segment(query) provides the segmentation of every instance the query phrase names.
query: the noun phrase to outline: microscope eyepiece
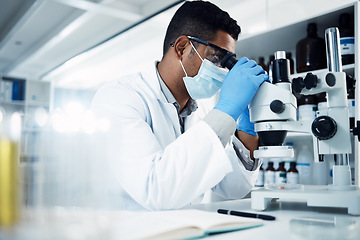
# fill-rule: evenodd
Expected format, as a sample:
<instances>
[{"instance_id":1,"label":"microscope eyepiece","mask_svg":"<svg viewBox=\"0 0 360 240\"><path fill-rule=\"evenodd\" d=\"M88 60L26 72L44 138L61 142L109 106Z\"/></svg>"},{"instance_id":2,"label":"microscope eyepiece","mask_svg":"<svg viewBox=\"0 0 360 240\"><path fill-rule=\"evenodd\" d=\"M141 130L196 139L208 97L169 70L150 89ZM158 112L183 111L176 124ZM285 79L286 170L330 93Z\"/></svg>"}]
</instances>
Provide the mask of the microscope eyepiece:
<instances>
[{"instance_id":1,"label":"microscope eyepiece","mask_svg":"<svg viewBox=\"0 0 360 240\"><path fill-rule=\"evenodd\" d=\"M236 58L236 54L229 52L224 56L224 57L222 61L221 60L221 65L222 67L226 67L227 69L231 70L234 65L235 65L238 60Z\"/></svg>"},{"instance_id":2,"label":"microscope eyepiece","mask_svg":"<svg viewBox=\"0 0 360 240\"><path fill-rule=\"evenodd\" d=\"M286 59L286 52L284 51L276 51L274 55L275 59Z\"/></svg>"},{"instance_id":3,"label":"microscope eyepiece","mask_svg":"<svg viewBox=\"0 0 360 240\"><path fill-rule=\"evenodd\" d=\"M275 59L272 63L272 74L273 84L279 83L282 82L290 82L289 78L290 74L290 62L287 58L286 60L286 55L285 51L279 51L275 52Z\"/></svg>"}]
</instances>

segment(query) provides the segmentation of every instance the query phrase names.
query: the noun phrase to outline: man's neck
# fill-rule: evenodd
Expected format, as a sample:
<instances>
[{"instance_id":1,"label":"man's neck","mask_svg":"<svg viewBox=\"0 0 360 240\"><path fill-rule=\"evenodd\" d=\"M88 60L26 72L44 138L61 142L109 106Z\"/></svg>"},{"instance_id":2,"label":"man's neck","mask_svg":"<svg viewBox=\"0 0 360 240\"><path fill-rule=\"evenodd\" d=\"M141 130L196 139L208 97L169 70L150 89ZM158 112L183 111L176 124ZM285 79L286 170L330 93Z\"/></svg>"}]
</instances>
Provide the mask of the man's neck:
<instances>
[{"instance_id":1,"label":"man's neck","mask_svg":"<svg viewBox=\"0 0 360 240\"><path fill-rule=\"evenodd\" d=\"M181 72L177 71L178 68L174 68L170 63L163 59L157 66L159 74L162 79L168 88L169 89L180 106L180 111L184 108L190 97L189 96L182 78Z\"/></svg>"}]
</instances>

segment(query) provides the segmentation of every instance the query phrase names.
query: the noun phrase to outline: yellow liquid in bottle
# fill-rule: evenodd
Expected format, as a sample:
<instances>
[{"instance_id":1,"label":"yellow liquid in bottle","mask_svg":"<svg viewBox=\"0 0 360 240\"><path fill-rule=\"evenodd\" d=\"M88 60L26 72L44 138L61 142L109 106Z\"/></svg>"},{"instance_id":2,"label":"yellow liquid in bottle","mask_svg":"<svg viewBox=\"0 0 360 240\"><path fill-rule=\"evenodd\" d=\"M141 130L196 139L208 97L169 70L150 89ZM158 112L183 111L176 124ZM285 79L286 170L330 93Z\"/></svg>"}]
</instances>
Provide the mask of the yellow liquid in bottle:
<instances>
[{"instance_id":1,"label":"yellow liquid in bottle","mask_svg":"<svg viewBox=\"0 0 360 240\"><path fill-rule=\"evenodd\" d=\"M9 140L5 138L0 138L0 226L10 226L14 225L17 221L19 217L19 191L18 193L19 185L18 172L19 168L18 149L18 144Z\"/></svg>"}]
</instances>

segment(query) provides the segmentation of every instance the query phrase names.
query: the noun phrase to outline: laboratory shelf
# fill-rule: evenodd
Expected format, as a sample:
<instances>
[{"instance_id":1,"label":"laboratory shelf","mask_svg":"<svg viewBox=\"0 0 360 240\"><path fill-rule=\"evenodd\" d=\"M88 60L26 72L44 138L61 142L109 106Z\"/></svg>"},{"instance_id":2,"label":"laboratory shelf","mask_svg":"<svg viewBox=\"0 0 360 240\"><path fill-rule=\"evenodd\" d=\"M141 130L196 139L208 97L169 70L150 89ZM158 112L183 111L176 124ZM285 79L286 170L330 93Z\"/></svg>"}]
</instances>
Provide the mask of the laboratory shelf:
<instances>
[{"instance_id":1,"label":"laboratory shelf","mask_svg":"<svg viewBox=\"0 0 360 240\"><path fill-rule=\"evenodd\" d=\"M30 101L26 102L27 107L28 106L37 107L44 107L48 108L50 105L50 103L49 102L33 101Z\"/></svg>"},{"instance_id":2,"label":"laboratory shelf","mask_svg":"<svg viewBox=\"0 0 360 240\"><path fill-rule=\"evenodd\" d=\"M360 32L360 1L348 1L323 1L324 7L317 10L312 10L311 6L316 3L312 2L303 1L303 5L308 5L303 17L298 16L294 16L298 21L287 20L283 17L296 11L290 8L286 13L275 14L275 4L272 10L270 3L264 12L267 19L266 25L266 30L257 34L240 38L237 45L236 52L238 57L246 56L255 60L263 56L268 64L269 55L273 55L277 51L283 51L290 52L294 61L295 73L290 76L290 79L301 77L305 77L308 72L300 73L296 73L296 46L298 42L306 37L307 27L309 23L313 22L317 24L317 32L318 36L324 39L326 29L334 27L339 27L339 16L344 13L349 13L354 22L353 26L354 30L355 44L355 63L342 66L342 71L350 75L356 79L355 96L355 115L357 121L360 115L359 98L360 76L359 71L360 54L358 41ZM346 209L349 214L360 215L360 193L359 189L360 181L360 158L359 154L360 144L352 138L351 140L352 154L349 154L349 169L352 173L351 182L355 185L343 184L326 185L321 187L317 186L311 187L307 186L302 189L256 189L251 193L252 198L251 202L253 210L265 210L272 199L279 199L294 202L300 200L306 203L307 206L318 207L326 207ZM313 149L313 141L311 133L288 132L285 143L291 143L295 150L295 160L298 156L300 147L306 145ZM268 20L275 17L282 18L286 23L277 27L272 27L271 21ZM308 71L316 75L324 75L329 69L321 69ZM350 173L346 170L343 175L337 175L336 180L341 179L350 180L345 173ZM330 158L329 165L333 164ZM325 155L325 161L329 160ZM333 3L333 7L329 6ZM310 171L315 171L314 168Z\"/></svg>"},{"instance_id":3,"label":"laboratory shelf","mask_svg":"<svg viewBox=\"0 0 360 240\"><path fill-rule=\"evenodd\" d=\"M38 154L26 153L22 153L21 152L20 157L21 162L34 162L34 161L39 159L40 157L40 155Z\"/></svg>"},{"instance_id":4,"label":"laboratory shelf","mask_svg":"<svg viewBox=\"0 0 360 240\"><path fill-rule=\"evenodd\" d=\"M293 53L293 57L295 57L295 51L297 42L305 37L308 23L313 22L317 23L318 32L317 32L319 37L324 38L326 29L330 27L338 26L338 19L341 13L349 13L354 16L354 4L347 4L343 6L328 12L320 12L298 22L292 23L288 23L287 25L272 29L271 28L267 31L255 35L243 37L240 35L236 48L236 53L238 57L246 56L256 60L262 55L267 61L267 56L269 56L280 50L287 51Z\"/></svg>"},{"instance_id":5,"label":"laboratory shelf","mask_svg":"<svg viewBox=\"0 0 360 240\"><path fill-rule=\"evenodd\" d=\"M2 76L0 72L0 106L5 110L6 114L10 114L16 112L20 113L22 118L22 124L19 155L19 160L21 164L22 171L24 174L21 179L22 187L24 189L23 196L23 201L26 206L30 201L31 203L32 195L30 185L35 173L33 170L29 171L39 159L39 150L41 145L40 138L41 131L39 130L34 117L34 114L37 108L42 108L48 112L50 108L51 82L38 81L4 76ZM21 90L14 90L15 83L21 83ZM13 100L16 96L20 100ZM27 167L27 171L23 169Z\"/></svg>"},{"instance_id":6,"label":"laboratory shelf","mask_svg":"<svg viewBox=\"0 0 360 240\"><path fill-rule=\"evenodd\" d=\"M342 66L343 70L343 72L346 72L347 74L354 75L355 68L355 64L347 64L349 65L344 65ZM308 71L312 73L315 75L321 74L328 71L328 69L319 69L321 70L318 70ZM291 76L291 79L299 77L305 77L308 72L305 72L303 73L292 74Z\"/></svg>"},{"instance_id":7,"label":"laboratory shelf","mask_svg":"<svg viewBox=\"0 0 360 240\"><path fill-rule=\"evenodd\" d=\"M26 102L21 100L17 101L13 100L15 101L9 101L3 100L5 101L0 101L0 106L2 105L17 106L25 106Z\"/></svg>"}]
</instances>

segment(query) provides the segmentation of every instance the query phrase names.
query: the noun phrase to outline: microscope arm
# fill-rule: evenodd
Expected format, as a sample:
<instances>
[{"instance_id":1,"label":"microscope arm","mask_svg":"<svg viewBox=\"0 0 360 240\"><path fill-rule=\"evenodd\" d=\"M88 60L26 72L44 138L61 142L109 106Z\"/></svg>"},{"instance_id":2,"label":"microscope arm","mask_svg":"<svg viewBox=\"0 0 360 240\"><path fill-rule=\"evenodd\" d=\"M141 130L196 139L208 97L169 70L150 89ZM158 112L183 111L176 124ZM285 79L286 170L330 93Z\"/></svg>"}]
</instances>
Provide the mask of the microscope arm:
<instances>
[{"instance_id":1,"label":"microscope arm","mask_svg":"<svg viewBox=\"0 0 360 240\"><path fill-rule=\"evenodd\" d=\"M319 163L318 146L316 137L312 134L311 125L312 127L312 120L300 120L298 121L280 121L264 122L256 123L255 126L255 130L256 132L269 131L283 131L290 132L307 133L312 135L313 144L314 150L314 161Z\"/></svg>"},{"instance_id":2,"label":"microscope arm","mask_svg":"<svg viewBox=\"0 0 360 240\"><path fill-rule=\"evenodd\" d=\"M263 122L259 122L255 124L255 130L256 132L267 131L284 131L293 132L310 133L311 135L311 128L312 120L301 120L297 121L275 121Z\"/></svg>"},{"instance_id":3,"label":"microscope arm","mask_svg":"<svg viewBox=\"0 0 360 240\"><path fill-rule=\"evenodd\" d=\"M300 77L293 79L292 85L295 92L300 93L304 95L312 95L325 92L327 93L328 108L347 107L346 78L346 74L343 72L323 72L316 75L309 73L304 78Z\"/></svg>"}]
</instances>

